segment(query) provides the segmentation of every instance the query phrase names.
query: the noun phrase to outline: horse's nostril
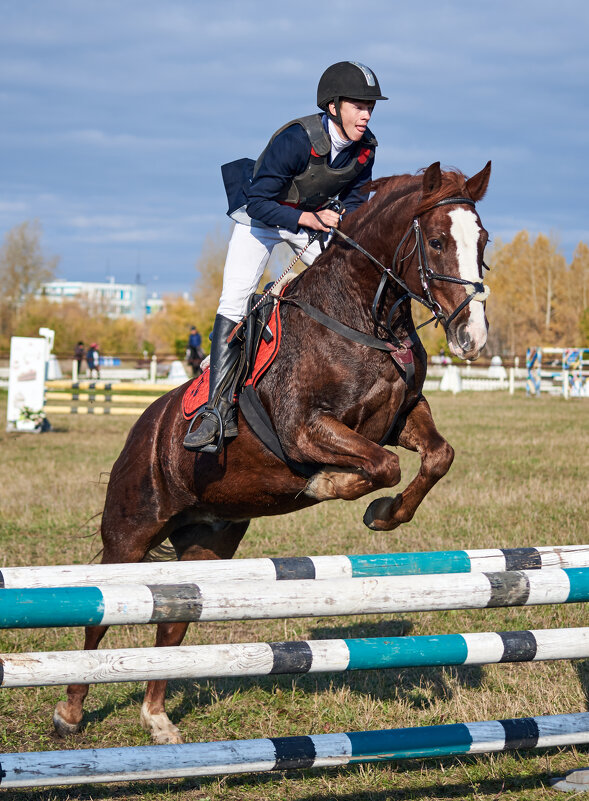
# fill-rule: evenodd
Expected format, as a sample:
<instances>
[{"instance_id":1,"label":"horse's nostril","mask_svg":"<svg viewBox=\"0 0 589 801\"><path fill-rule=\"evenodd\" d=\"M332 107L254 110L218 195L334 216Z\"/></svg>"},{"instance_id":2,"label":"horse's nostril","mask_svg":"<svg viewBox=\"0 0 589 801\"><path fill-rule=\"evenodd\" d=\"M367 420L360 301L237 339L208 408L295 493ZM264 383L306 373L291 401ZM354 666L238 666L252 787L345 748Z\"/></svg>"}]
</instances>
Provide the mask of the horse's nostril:
<instances>
[{"instance_id":1,"label":"horse's nostril","mask_svg":"<svg viewBox=\"0 0 589 801\"><path fill-rule=\"evenodd\" d=\"M460 346L464 351L468 351L472 348L473 341L470 335L466 326L460 325L457 331L457 339Z\"/></svg>"}]
</instances>

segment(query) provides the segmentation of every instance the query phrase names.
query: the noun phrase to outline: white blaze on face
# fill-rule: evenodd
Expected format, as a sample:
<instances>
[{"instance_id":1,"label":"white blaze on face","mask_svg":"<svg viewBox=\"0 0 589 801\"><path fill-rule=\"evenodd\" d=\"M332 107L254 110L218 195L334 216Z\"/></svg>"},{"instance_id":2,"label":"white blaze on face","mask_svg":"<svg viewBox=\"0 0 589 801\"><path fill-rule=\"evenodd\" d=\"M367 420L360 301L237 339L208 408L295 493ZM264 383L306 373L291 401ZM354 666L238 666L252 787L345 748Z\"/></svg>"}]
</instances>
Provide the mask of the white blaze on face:
<instances>
[{"instance_id":1,"label":"white blaze on face","mask_svg":"<svg viewBox=\"0 0 589 801\"><path fill-rule=\"evenodd\" d=\"M481 229L476 215L472 210L461 207L448 212L452 222L450 233L455 242L459 272L460 278L473 282L481 282L478 266L478 245ZM468 333L474 344L481 348L485 345L487 333L483 303L476 301L471 301L467 308L469 315L467 326Z\"/></svg>"}]
</instances>

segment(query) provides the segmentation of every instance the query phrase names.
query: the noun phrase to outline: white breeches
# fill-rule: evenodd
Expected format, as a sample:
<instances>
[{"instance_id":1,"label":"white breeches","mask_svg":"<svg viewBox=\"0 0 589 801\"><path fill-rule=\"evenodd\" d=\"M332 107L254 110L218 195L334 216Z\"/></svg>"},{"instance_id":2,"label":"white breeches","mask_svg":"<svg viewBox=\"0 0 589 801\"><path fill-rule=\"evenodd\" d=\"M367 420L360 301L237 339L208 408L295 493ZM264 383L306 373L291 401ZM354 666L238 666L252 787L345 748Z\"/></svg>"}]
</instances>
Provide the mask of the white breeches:
<instances>
[{"instance_id":1,"label":"white breeches","mask_svg":"<svg viewBox=\"0 0 589 801\"><path fill-rule=\"evenodd\" d=\"M255 292L274 247L282 242L287 242L295 253L299 254L308 242L308 234L304 231L295 234L285 229L262 227L254 227L237 222L229 243L225 265L222 292L217 313L238 323L245 313L248 297ZM301 261L306 265L310 265L321 252L320 243L317 239L309 247L301 257Z\"/></svg>"}]
</instances>

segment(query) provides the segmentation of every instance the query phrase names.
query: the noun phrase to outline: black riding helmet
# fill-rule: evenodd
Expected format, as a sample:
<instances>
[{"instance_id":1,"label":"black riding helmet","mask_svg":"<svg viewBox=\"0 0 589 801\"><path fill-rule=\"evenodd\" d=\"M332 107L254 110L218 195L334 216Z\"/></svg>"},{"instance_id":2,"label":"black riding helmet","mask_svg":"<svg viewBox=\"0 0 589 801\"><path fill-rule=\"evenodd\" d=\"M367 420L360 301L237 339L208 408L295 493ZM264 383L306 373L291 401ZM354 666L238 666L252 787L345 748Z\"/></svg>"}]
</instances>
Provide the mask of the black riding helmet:
<instances>
[{"instance_id":1,"label":"black riding helmet","mask_svg":"<svg viewBox=\"0 0 589 801\"><path fill-rule=\"evenodd\" d=\"M326 69L319 81L317 92L317 105L332 119L341 127L340 98L366 101L387 100L388 98L382 95L378 80L370 68L358 62L344 61L332 65ZM331 102L335 104L336 114L332 115L328 108Z\"/></svg>"}]
</instances>

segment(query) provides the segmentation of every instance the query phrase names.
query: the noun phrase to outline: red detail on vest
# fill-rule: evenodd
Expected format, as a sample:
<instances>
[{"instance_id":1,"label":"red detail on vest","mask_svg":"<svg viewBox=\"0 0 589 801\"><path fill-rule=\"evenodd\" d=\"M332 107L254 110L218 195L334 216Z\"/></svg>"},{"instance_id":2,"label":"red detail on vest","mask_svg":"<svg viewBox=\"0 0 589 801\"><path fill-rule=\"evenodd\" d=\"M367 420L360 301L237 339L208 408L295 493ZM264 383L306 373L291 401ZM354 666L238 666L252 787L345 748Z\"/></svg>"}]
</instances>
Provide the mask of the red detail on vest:
<instances>
[{"instance_id":1,"label":"red detail on vest","mask_svg":"<svg viewBox=\"0 0 589 801\"><path fill-rule=\"evenodd\" d=\"M371 156L372 152L370 148L363 148L358 157L358 162L361 164L365 164Z\"/></svg>"},{"instance_id":2,"label":"red detail on vest","mask_svg":"<svg viewBox=\"0 0 589 801\"><path fill-rule=\"evenodd\" d=\"M271 341L267 342L262 338L256 355L251 377L246 381L246 385L251 384L255 387L274 360L279 349L281 337L281 323L277 305L276 306L267 325L273 334ZM195 414L198 409L207 403L209 390L209 369L207 368L202 375L195 379L189 386L182 399L182 412L185 419L190 420Z\"/></svg>"},{"instance_id":3,"label":"red detail on vest","mask_svg":"<svg viewBox=\"0 0 589 801\"><path fill-rule=\"evenodd\" d=\"M315 151L314 147L311 147L311 156L316 158L320 158L319 154Z\"/></svg>"},{"instance_id":4,"label":"red detail on vest","mask_svg":"<svg viewBox=\"0 0 589 801\"><path fill-rule=\"evenodd\" d=\"M299 207L300 203L294 203L283 201L278 201L280 205L287 206L288 206L295 209Z\"/></svg>"}]
</instances>

